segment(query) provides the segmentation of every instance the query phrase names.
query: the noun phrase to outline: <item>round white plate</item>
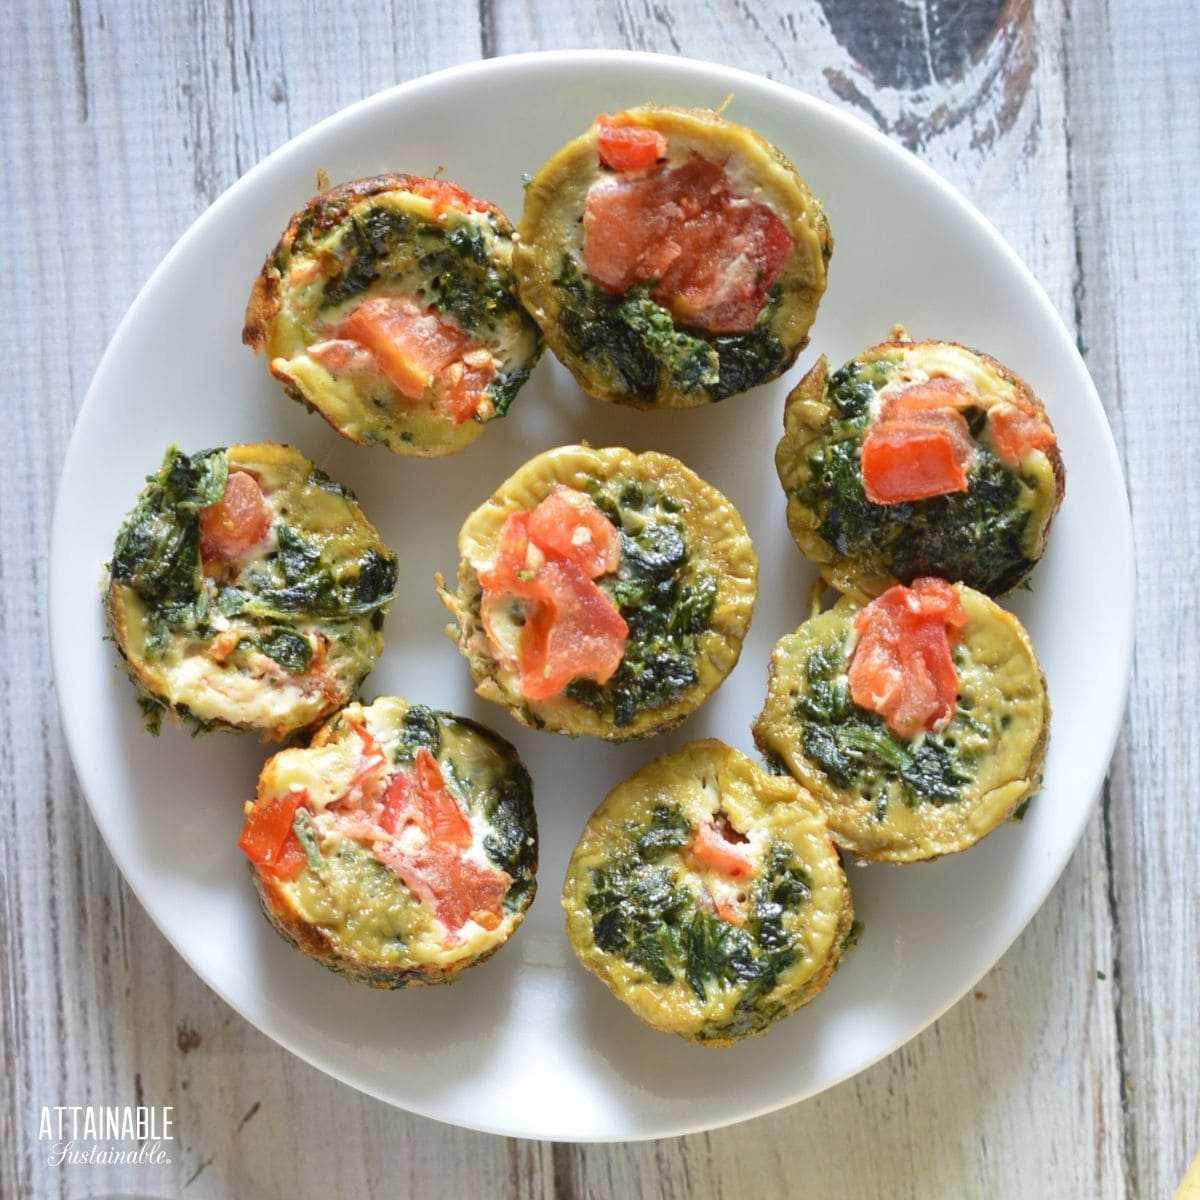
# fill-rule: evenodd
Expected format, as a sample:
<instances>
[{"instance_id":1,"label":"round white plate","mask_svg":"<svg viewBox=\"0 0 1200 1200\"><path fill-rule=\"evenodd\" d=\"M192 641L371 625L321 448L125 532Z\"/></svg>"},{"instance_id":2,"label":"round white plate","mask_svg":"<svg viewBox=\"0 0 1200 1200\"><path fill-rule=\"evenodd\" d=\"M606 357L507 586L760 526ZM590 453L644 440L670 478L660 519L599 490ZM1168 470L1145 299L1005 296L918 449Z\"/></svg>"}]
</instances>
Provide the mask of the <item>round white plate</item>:
<instances>
[{"instance_id":1,"label":"round white plate","mask_svg":"<svg viewBox=\"0 0 1200 1200\"><path fill-rule=\"evenodd\" d=\"M80 412L64 467L51 551L51 632L56 683L69 747L97 823L130 886L183 957L227 1002L279 1043L346 1083L409 1110L484 1131L563 1140L626 1139L685 1133L752 1117L821 1091L889 1053L942 1013L992 965L1039 907L1073 850L1101 784L1122 714L1132 638L1132 549L1123 481L1103 409L1070 337L1037 284L991 226L933 173L863 124L788 88L717 65L640 54L565 52L485 61L417 80L361 102L299 136L247 174L194 223L150 279L113 338ZM811 570L789 537L773 461L785 394L820 351L838 364L882 337L900 320L917 336L953 339L987 350L1024 376L1047 403L1069 470L1068 492L1045 559L1012 605L1029 627L1045 667L1055 711L1044 789L1022 824L1010 824L967 853L931 865L849 871L863 938L817 1001L769 1033L727 1050L704 1049L647 1029L576 963L566 940L558 896L567 857L591 810L619 778L692 737L718 736L752 753L749 724L763 702L770 646L803 619ZM290 216L314 191L318 168L336 182L390 170L445 175L519 216L523 178L599 113L646 101L712 107L733 92L727 116L755 128L788 154L827 209L837 244L810 350L783 380L705 410L646 414L589 400L548 353L508 416L458 457L423 462L351 445L288 398L238 338L251 281ZM542 842L539 897L509 947L451 987L384 993L349 985L289 948L263 921L235 839L267 749L245 736L145 735L133 691L104 632L97 588L119 524L169 442L188 449L267 439L291 442L352 488L402 562L398 596L386 623L387 649L364 695L395 693L485 721L514 741L533 775ZM531 732L473 694L431 580L435 569L453 575L459 522L523 461L542 449L579 440L672 452L727 493L742 511L762 562L758 610L739 665L717 695L677 732L622 747Z\"/></svg>"}]
</instances>

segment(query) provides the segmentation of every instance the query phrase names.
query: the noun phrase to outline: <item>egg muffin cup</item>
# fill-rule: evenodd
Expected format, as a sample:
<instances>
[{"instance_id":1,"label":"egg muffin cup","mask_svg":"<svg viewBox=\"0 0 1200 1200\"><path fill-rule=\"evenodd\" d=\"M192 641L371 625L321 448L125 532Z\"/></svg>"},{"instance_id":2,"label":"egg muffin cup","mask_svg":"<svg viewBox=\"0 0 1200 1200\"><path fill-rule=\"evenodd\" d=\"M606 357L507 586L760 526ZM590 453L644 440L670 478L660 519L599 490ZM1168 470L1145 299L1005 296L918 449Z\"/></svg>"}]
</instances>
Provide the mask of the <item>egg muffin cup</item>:
<instances>
[{"instance_id":1,"label":"egg muffin cup","mask_svg":"<svg viewBox=\"0 0 1200 1200\"><path fill-rule=\"evenodd\" d=\"M824 288L832 241L824 211L786 156L754 132L706 110L645 105L611 117L603 115L543 165L527 189L513 262L522 301L541 327L549 346L587 392L602 400L644 408L687 408L712 403L775 378L789 367L805 344Z\"/></svg>"},{"instance_id":2,"label":"egg muffin cup","mask_svg":"<svg viewBox=\"0 0 1200 1200\"><path fill-rule=\"evenodd\" d=\"M446 181L407 175L387 174L335 186L317 196L295 215L255 281L246 311L243 342L266 355L270 372L283 382L287 393L324 417L341 435L356 443L381 445L400 455L438 456L457 452L476 439L488 421L504 415L541 354L539 330L518 302L512 272L512 226L499 208Z\"/></svg>"},{"instance_id":3,"label":"egg muffin cup","mask_svg":"<svg viewBox=\"0 0 1200 1200\"><path fill-rule=\"evenodd\" d=\"M812 618L776 643L771 660L767 700L753 727L756 744L776 770L788 773L810 791L824 809L833 838L841 848L865 859L904 863L932 859L969 848L1015 813L1040 787L1051 717L1045 679L1028 635L1018 619L979 591L955 584L967 621L950 649L958 684L953 715L940 730L899 737L877 713L857 705L851 697L847 676L858 639L854 621L862 605L844 596L831 609Z\"/></svg>"},{"instance_id":4,"label":"egg muffin cup","mask_svg":"<svg viewBox=\"0 0 1200 1200\"><path fill-rule=\"evenodd\" d=\"M381 653L383 622L397 579L397 562L347 488L329 478L294 448L272 443L234 445L187 456L172 446L118 534L103 593L108 628L140 693L142 707L155 733L164 713L202 728L230 727L258 732L264 741L277 741L320 722L351 699Z\"/></svg>"},{"instance_id":5,"label":"egg muffin cup","mask_svg":"<svg viewBox=\"0 0 1200 1200\"><path fill-rule=\"evenodd\" d=\"M438 578L443 601L457 620L457 644L467 660L479 695L506 707L517 720L534 728L621 741L648 736L676 725L703 703L736 664L752 615L757 583L757 559L742 520L728 499L677 460L661 453L579 445L552 449L527 462L463 523L458 540L460 564L454 593ZM493 595L480 583L496 565L512 522L538 510L550 497L588 509L613 538L613 558L585 583L601 608L596 620L607 619L628 630L603 681L580 675L551 695L532 697L520 661L545 614L539 602L502 590ZM516 572L535 584L540 569ZM534 547L527 563L534 565L546 556Z\"/></svg>"},{"instance_id":6,"label":"egg muffin cup","mask_svg":"<svg viewBox=\"0 0 1200 1200\"><path fill-rule=\"evenodd\" d=\"M777 448L776 467L787 498L787 523L798 545L829 583L844 593L864 599L925 574L958 580L990 595L1003 595L1021 583L1041 558L1065 488L1065 468L1042 403L1019 377L989 356L948 341L911 341L899 326L890 340L872 347L832 374L824 355L787 397L784 434ZM888 451L889 436L899 427L921 434L931 421L950 425L950 436L935 432L930 442L935 455L961 443L961 462L948 465L956 490L904 500L872 498L864 476L864 455ZM887 420L890 409L908 398L910 421Z\"/></svg>"},{"instance_id":7,"label":"egg muffin cup","mask_svg":"<svg viewBox=\"0 0 1200 1200\"><path fill-rule=\"evenodd\" d=\"M764 1031L814 998L832 975L852 928L851 899L837 853L817 802L791 779L769 775L740 752L712 739L694 742L643 767L611 791L592 815L570 861L562 893L568 936L579 959L649 1026L707 1045L723 1045Z\"/></svg>"},{"instance_id":8,"label":"egg muffin cup","mask_svg":"<svg viewBox=\"0 0 1200 1200\"><path fill-rule=\"evenodd\" d=\"M265 916L280 935L315 961L352 980L388 989L445 982L496 953L522 921L536 891L537 833L530 778L513 747L492 731L469 720L392 697L346 707L319 730L308 747L282 750L263 766L256 801L247 803L241 841Z\"/></svg>"}]
</instances>

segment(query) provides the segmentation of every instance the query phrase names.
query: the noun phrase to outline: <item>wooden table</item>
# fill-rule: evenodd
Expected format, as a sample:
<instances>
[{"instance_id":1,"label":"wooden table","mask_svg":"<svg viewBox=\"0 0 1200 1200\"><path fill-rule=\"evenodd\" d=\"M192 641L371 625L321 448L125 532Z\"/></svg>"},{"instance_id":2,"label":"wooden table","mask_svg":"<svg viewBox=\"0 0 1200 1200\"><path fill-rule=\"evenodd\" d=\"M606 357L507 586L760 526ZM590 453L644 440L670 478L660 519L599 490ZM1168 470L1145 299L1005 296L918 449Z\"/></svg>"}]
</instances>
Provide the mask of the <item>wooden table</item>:
<instances>
[{"instance_id":1,"label":"wooden table","mask_svg":"<svg viewBox=\"0 0 1200 1200\"><path fill-rule=\"evenodd\" d=\"M181 4L17 1L0 12L4 196L9 196L3 272L7 450L0 479L0 642L6 650L0 688L8 735L0 745L3 887L0 891L0 1196L784 1197L1167 1197L1200 1144L1200 941L1197 706L1200 471L1196 470L1197 305L1200 63L1195 12L1182 2L1076 5L1041 0L709 0L705 3L502 0L291 5L275 0ZM1140 563L1139 630L1128 719L1102 800L1069 867L1040 914L976 992L891 1058L810 1102L719 1132L654 1143L580 1148L483 1136L402 1114L323 1077L250 1028L190 972L126 890L87 813L59 731L43 620L47 534L60 465L76 410L107 340L143 281L191 220L258 159L312 122L371 92L450 64L509 52L585 45L647 49L732 63L817 94L881 127L961 188L1005 234L1073 328L1104 401L1126 469ZM36 1134L42 1104L173 1104L179 1137L171 1167L49 1167Z\"/></svg>"}]
</instances>

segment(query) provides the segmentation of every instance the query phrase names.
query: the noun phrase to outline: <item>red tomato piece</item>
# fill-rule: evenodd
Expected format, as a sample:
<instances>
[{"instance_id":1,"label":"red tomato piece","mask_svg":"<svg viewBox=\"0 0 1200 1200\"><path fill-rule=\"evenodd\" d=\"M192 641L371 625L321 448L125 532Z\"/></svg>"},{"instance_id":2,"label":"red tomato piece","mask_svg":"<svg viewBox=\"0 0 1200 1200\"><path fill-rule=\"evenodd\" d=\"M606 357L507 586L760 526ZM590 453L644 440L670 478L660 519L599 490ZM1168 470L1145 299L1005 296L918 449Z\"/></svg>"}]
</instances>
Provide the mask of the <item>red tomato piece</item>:
<instances>
[{"instance_id":1,"label":"red tomato piece","mask_svg":"<svg viewBox=\"0 0 1200 1200\"><path fill-rule=\"evenodd\" d=\"M747 201L731 202L715 214L711 232L698 221L688 223L675 237L682 251L674 264L662 274L655 294L682 324L716 333L744 332L752 329L774 283L795 246L788 230L769 207Z\"/></svg>"},{"instance_id":2,"label":"red tomato piece","mask_svg":"<svg viewBox=\"0 0 1200 1200\"><path fill-rule=\"evenodd\" d=\"M1028 412L1014 404L1002 401L992 406L988 413L988 421L993 447L1002 461L1010 466L1017 466L1022 458L1031 451L1037 450L1047 453L1057 445L1055 434L1049 424L1042 415Z\"/></svg>"},{"instance_id":3,"label":"red tomato piece","mask_svg":"<svg viewBox=\"0 0 1200 1200\"><path fill-rule=\"evenodd\" d=\"M579 491L563 485L556 485L529 515L528 534L542 550L573 561L592 579L614 572L618 567L620 555L620 534L616 527L590 497Z\"/></svg>"},{"instance_id":4,"label":"red tomato piece","mask_svg":"<svg viewBox=\"0 0 1200 1200\"><path fill-rule=\"evenodd\" d=\"M861 466L866 496L872 503L889 504L918 500L968 489L967 470L974 452L974 443L961 410L979 402L978 392L966 381L946 376L884 388L880 413L863 442Z\"/></svg>"},{"instance_id":5,"label":"red tomato piece","mask_svg":"<svg viewBox=\"0 0 1200 1200\"><path fill-rule=\"evenodd\" d=\"M530 545L529 528L531 512L523 511L510 514L503 524L492 563L477 573L482 589L495 592L512 589L517 580L516 571L529 569L529 549Z\"/></svg>"},{"instance_id":6,"label":"red tomato piece","mask_svg":"<svg viewBox=\"0 0 1200 1200\"><path fill-rule=\"evenodd\" d=\"M422 399L437 374L461 358L467 346L467 338L460 329L440 319L436 314L422 310L412 299L405 297L370 297L354 307L337 331L337 337L358 342L369 350L382 373L404 397L415 401Z\"/></svg>"},{"instance_id":7,"label":"red tomato piece","mask_svg":"<svg viewBox=\"0 0 1200 1200\"><path fill-rule=\"evenodd\" d=\"M443 922L452 935L456 934L478 912L493 914L499 923L502 902L512 883L512 877L505 872L467 860L455 845L430 841L415 850L404 850L396 843L377 842L373 848L376 857L395 872L406 886Z\"/></svg>"},{"instance_id":8,"label":"red tomato piece","mask_svg":"<svg viewBox=\"0 0 1200 1200\"><path fill-rule=\"evenodd\" d=\"M708 818L697 826L690 848L691 858L701 867L714 870L730 878L741 878L754 873L754 866L743 846L747 839L736 832L722 813L715 818Z\"/></svg>"},{"instance_id":9,"label":"red tomato piece","mask_svg":"<svg viewBox=\"0 0 1200 1200\"><path fill-rule=\"evenodd\" d=\"M966 614L958 595L946 581L928 576L915 580L911 588L897 584L861 610L854 619L859 636L849 667L850 692L855 704L880 714L896 734L910 739L923 729L933 731L943 729L955 713L958 680L950 648L951 636L957 637L966 623Z\"/></svg>"},{"instance_id":10,"label":"red tomato piece","mask_svg":"<svg viewBox=\"0 0 1200 1200\"><path fill-rule=\"evenodd\" d=\"M622 114L612 118L602 113L597 119L597 151L600 162L606 166L621 171L638 169L650 166L666 154L668 139L660 132L634 123Z\"/></svg>"},{"instance_id":11,"label":"red tomato piece","mask_svg":"<svg viewBox=\"0 0 1200 1200\"><path fill-rule=\"evenodd\" d=\"M585 205L583 253L588 272L601 288L620 294L638 282L658 280L651 295L682 324L712 332L743 332L752 328L772 288L794 248L794 241L781 220L767 205L736 195L722 166L693 154L687 162L675 167L660 166L632 178L608 178L592 186Z\"/></svg>"},{"instance_id":12,"label":"red tomato piece","mask_svg":"<svg viewBox=\"0 0 1200 1200\"><path fill-rule=\"evenodd\" d=\"M407 185L410 192L423 196L431 201L436 209L441 210L452 208L465 212L477 211L486 212L490 207L488 202L473 195L457 184L447 180L421 177L408 177Z\"/></svg>"},{"instance_id":13,"label":"red tomato piece","mask_svg":"<svg viewBox=\"0 0 1200 1200\"><path fill-rule=\"evenodd\" d=\"M492 364L472 366L461 363L451 364L446 372L447 384L442 397L442 405L454 424L460 425L474 416L486 394L486 388L497 372Z\"/></svg>"},{"instance_id":14,"label":"red tomato piece","mask_svg":"<svg viewBox=\"0 0 1200 1200\"><path fill-rule=\"evenodd\" d=\"M289 878L297 874L306 859L291 827L298 807L309 805L307 789L296 789L274 797L265 804L255 806L245 818L238 845L252 863L263 873ZM300 860L296 856L296 849L300 852Z\"/></svg>"},{"instance_id":15,"label":"red tomato piece","mask_svg":"<svg viewBox=\"0 0 1200 1200\"><path fill-rule=\"evenodd\" d=\"M229 472L223 494L219 500L200 509L199 517L201 554L203 559L236 560L265 541L273 524L273 511L254 476L245 471L234 470Z\"/></svg>"},{"instance_id":16,"label":"red tomato piece","mask_svg":"<svg viewBox=\"0 0 1200 1200\"><path fill-rule=\"evenodd\" d=\"M876 504L892 504L968 490L966 466L971 450L964 456L961 447L952 430L940 425L919 421L896 420L876 424L869 430L861 449L861 470L867 499ZM962 421L961 414L948 414Z\"/></svg>"},{"instance_id":17,"label":"red tomato piece","mask_svg":"<svg viewBox=\"0 0 1200 1200\"><path fill-rule=\"evenodd\" d=\"M422 746L417 750L415 762L417 785L421 803L422 823L431 841L463 847L469 846L473 840L472 828L469 821L449 789L437 761L428 749Z\"/></svg>"},{"instance_id":18,"label":"red tomato piece","mask_svg":"<svg viewBox=\"0 0 1200 1200\"><path fill-rule=\"evenodd\" d=\"M510 514L502 527L493 562L477 574L483 591L480 615L496 660L520 671L522 694L531 699L543 699L558 694L572 678L585 677L604 684L621 663L629 628L608 595L592 579L615 570L620 562L620 533L592 500L575 490L562 486L555 488L533 511ZM496 638L489 619L492 609L515 597L525 601L525 621L516 655Z\"/></svg>"},{"instance_id":19,"label":"red tomato piece","mask_svg":"<svg viewBox=\"0 0 1200 1200\"><path fill-rule=\"evenodd\" d=\"M558 694L575 677L589 678L603 685L620 666L629 628L607 594L595 584L575 562L568 560L548 560L536 575L538 605L527 621L520 662L522 694L530 699L544 699Z\"/></svg>"},{"instance_id":20,"label":"red tomato piece","mask_svg":"<svg viewBox=\"0 0 1200 1200\"><path fill-rule=\"evenodd\" d=\"M415 800L412 775L405 771L400 771L392 777L385 792L383 806L379 821L380 827L389 834L395 834L400 826L402 819L411 815L415 810Z\"/></svg>"},{"instance_id":21,"label":"red tomato piece","mask_svg":"<svg viewBox=\"0 0 1200 1200\"><path fill-rule=\"evenodd\" d=\"M956 378L941 376L885 388L879 397L884 401L879 419L886 420L932 410L959 410L980 404L978 392L968 381Z\"/></svg>"}]
</instances>

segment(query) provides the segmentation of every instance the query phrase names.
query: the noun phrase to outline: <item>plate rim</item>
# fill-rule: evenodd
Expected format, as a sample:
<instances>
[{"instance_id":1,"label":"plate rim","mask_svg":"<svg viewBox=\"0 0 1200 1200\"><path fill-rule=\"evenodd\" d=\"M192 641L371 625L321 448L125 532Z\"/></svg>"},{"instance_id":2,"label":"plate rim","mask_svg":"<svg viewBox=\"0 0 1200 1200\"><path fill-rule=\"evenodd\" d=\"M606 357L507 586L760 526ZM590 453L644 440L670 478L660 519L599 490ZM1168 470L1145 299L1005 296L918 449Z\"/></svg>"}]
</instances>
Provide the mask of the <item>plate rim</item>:
<instances>
[{"instance_id":1,"label":"plate rim","mask_svg":"<svg viewBox=\"0 0 1200 1200\"><path fill-rule=\"evenodd\" d=\"M856 115L809 93L742 68L698 58L629 50L566 49L532 51L468 61L415 77L358 99L291 136L241 175L188 224L143 283L110 337L75 416L56 488L45 591L52 677L62 735L80 788L96 826L126 885L166 940L201 981L254 1028L314 1068L361 1093L406 1112L483 1133L536 1140L578 1143L621 1143L687 1135L745 1122L811 1098L870 1068L919 1035L962 999L1024 932L1060 878L1094 814L1125 720L1130 688L1136 614L1136 556L1127 486L1111 425L1075 338L1032 272L992 222L962 192L914 154ZM791 104L797 103L914 169L968 218L1017 272L1041 308L1040 319L1054 325L1087 386L1072 402L1089 404L1098 426L1105 468L1121 481L1119 540L1130 561L1122 601L1123 629L1108 651L1119 659L1122 685L1108 723L1095 741L1104 751L1095 755L1085 786L1091 799L1082 810L1073 836L1060 844L1033 901L1021 906L1022 916L990 964L980 974L892 1044L821 1084L785 1099L743 1106L724 1120L676 1121L671 1128L591 1135L531 1131L491 1122L461 1120L388 1095L379 1088L349 1076L286 1032L266 1029L207 975L164 927L126 866L127 855L120 852L80 770L76 734L65 710L69 664L62 662L63 638L55 633L69 614L61 583L66 556L66 489L84 449L78 435L85 415L96 403L106 377L159 282L200 229L219 220L238 194L323 130L373 108L390 106L407 93L458 76L486 75L551 62L601 67L606 63L713 74L734 83L740 80Z\"/></svg>"}]
</instances>

